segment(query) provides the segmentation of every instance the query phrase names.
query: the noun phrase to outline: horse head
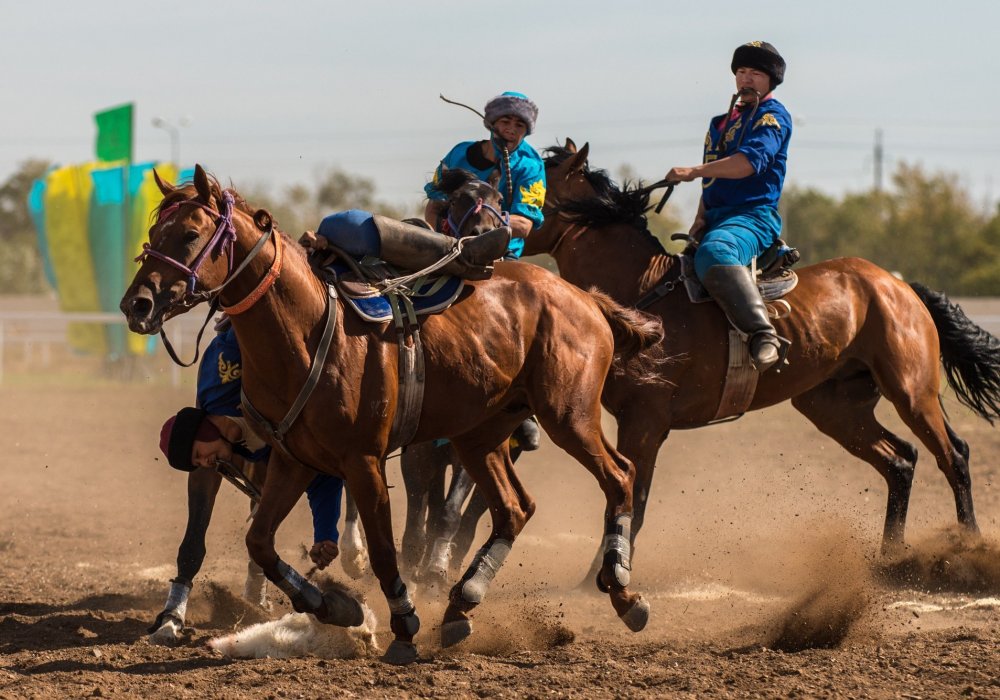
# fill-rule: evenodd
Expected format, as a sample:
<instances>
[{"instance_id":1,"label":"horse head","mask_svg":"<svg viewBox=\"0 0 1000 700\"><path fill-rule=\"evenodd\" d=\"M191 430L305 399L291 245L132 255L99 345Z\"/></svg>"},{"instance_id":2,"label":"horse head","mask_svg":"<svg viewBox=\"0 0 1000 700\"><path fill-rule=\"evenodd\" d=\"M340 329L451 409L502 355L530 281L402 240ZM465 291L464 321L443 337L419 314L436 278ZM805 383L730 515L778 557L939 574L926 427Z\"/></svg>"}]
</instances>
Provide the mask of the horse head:
<instances>
[{"instance_id":1,"label":"horse head","mask_svg":"<svg viewBox=\"0 0 1000 700\"><path fill-rule=\"evenodd\" d=\"M204 301L214 299L242 268L234 270L234 246L242 232L254 227L270 233L273 221L266 211L260 210L251 216L242 198L233 190L225 190L200 167L196 165L194 183L177 187L165 182L154 171L154 178L164 197L155 213L156 219L149 231L149 241L143 245L143 251L136 259L141 265L119 305L131 330L137 333L151 334L159 331L165 321L186 311Z\"/></svg>"},{"instance_id":2,"label":"horse head","mask_svg":"<svg viewBox=\"0 0 1000 700\"><path fill-rule=\"evenodd\" d=\"M571 201L578 201L594 196L595 189L588 177L590 172L588 163L589 151L589 142L578 149L572 139L567 138L563 146L556 145L546 149L545 167L546 179L546 196L543 211L545 219L543 226L525 239L524 255L532 255L551 252L558 244L566 228L566 224L559 215L562 205Z\"/></svg>"},{"instance_id":3,"label":"horse head","mask_svg":"<svg viewBox=\"0 0 1000 700\"><path fill-rule=\"evenodd\" d=\"M501 226L509 225L509 214L502 209L503 203L502 196L496 187L500 177L499 172L494 172L487 181L480 180L471 172L461 169L448 169L443 167L436 183L436 188L447 196L446 220L447 232L456 237L475 236Z\"/></svg>"}]
</instances>

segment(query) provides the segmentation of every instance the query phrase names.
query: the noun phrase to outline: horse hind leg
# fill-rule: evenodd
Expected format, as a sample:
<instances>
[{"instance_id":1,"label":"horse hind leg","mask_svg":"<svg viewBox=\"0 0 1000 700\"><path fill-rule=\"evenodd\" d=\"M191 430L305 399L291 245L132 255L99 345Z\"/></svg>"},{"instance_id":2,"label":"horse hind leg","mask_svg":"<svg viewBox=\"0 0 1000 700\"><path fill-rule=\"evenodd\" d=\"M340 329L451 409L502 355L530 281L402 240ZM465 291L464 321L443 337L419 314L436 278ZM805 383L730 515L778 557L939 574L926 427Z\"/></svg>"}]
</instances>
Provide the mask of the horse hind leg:
<instances>
[{"instance_id":1,"label":"horse hind leg","mask_svg":"<svg viewBox=\"0 0 1000 700\"><path fill-rule=\"evenodd\" d=\"M807 418L822 432L836 441L850 453L872 465L885 479L888 489L887 503L881 551L885 554L898 550L903 544L906 519L917 453L914 447L886 429L875 418L874 409L880 397L875 381L867 371L849 377L832 379L792 399L793 406Z\"/></svg>"},{"instance_id":2,"label":"horse hind leg","mask_svg":"<svg viewBox=\"0 0 1000 700\"><path fill-rule=\"evenodd\" d=\"M485 544L476 554L462 578L451 590L441 629L442 646L447 647L459 643L471 634L472 626L469 613L482 602L489 587L511 550L514 541L535 511L535 504L515 474L506 441L517 422L500 421L487 426L479 433L466 435L454 441L462 462L487 501L493 518L493 529ZM496 444L490 451L483 445Z\"/></svg>"},{"instance_id":3,"label":"horse hind leg","mask_svg":"<svg viewBox=\"0 0 1000 700\"><path fill-rule=\"evenodd\" d=\"M458 460L453 460L453 471L451 484L446 498L442 505L437 535L428 550L425 561L421 567L425 579L429 582L443 584L447 579L450 570L455 538L463 521L463 507L475 485L471 477Z\"/></svg>"},{"instance_id":4,"label":"horse hind leg","mask_svg":"<svg viewBox=\"0 0 1000 700\"><path fill-rule=\"evenodd\" d=\"M360 579L368 568L368 556L361 529L357 505L349 490L345 488L344 492L345 504L345 519L344 532L340 539L341 553L341 565L345 572L353 579Z\"/></svg>"},{"instance_id":5,"label":"horse hind leg","mask_svg":"<svg viewBox=\"0 0 1000 700\"><path fill-rule=\"evenodd\" d=\"M603 543L602 565L597 575L598 589L609 594L615 612L633 632L641 631L648 622L650 606L642 596L628 589L631 577L631 531L633 511L633 490L637 472L632 463L611 446L602 432L600 422L600 407L598 403L588 411L556 413L541 409L537 414L542 425L552 441L581 463L594 475L606 497L605 524Z\"/></svg>"},{"instance_id":6,"label":"horse hind leg","mask_svg":"<svg viewBox=\"0 0 1000 700\"><path fill-rule=\"evenodd\" d=\"M887 398L892 402L903 421L933 454L939 469L945 476L954 494L958 522L969 533L978 534L979 530L974 510L969 462L969 447L952 429L945 418L938 393L940 374L938 361L935 357L927 359L922 368L915 359L908 363L906 371L887 365L879 368L878 374L879 384Z\"/></svg>"}]
</instances>

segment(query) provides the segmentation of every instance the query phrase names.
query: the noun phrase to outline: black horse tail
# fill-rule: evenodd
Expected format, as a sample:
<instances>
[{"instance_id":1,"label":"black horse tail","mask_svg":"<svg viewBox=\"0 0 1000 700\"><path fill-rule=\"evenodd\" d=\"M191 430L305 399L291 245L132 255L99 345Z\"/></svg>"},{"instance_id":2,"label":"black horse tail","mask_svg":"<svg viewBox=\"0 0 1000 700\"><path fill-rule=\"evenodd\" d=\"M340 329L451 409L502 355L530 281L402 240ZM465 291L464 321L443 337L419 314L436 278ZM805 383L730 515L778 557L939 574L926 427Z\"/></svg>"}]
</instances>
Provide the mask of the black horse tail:
<instances>
[{"instance_id":1,"label":"black horse tail","mask_svg":"<svg viewBox=\"0 0 1000 700\"><path fill-rule=\"evenodd\" d=\"M595 287L591 287L588 291L609 323L614 339L615 355L625 361L659 344L664 336L661 319L640 311L622 306L600 291Z\"/></svg>"},{"instance_id":2,"label":"black horse tail","mask_svg":"<svg viewBox=\"0 0 1000 700\"><path fill-rule=\"evenodd\" d=\"M960 402L991 423L1000 416L1000 340L970 320L959 306L951 302L944 293L936 292L919 283L910 283L911 287L927 308L932 317L940 338L941 357L948 379Z\"/></svg>"}]
</instances>

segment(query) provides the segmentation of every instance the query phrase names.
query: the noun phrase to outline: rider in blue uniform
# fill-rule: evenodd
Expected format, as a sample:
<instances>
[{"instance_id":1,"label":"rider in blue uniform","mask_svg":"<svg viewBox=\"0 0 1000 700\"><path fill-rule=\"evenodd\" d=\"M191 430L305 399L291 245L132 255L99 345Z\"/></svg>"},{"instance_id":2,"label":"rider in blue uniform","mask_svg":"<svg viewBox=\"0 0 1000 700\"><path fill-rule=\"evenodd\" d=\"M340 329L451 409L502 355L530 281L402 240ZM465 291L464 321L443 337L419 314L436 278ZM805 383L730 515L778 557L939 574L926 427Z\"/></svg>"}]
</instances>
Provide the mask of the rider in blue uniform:
<instances>
[{"instance_id":1,"label":"rider in blue uniform","mask_svg":"<svg viewBox=\"0 0 1000 700\"><path fill-rule=\"evenodd\" d=\"M246 425L240 409L242 367L240 350L234 330L230 326L218 333L206 349L204 357L199 367L197 393L197 408L185 408L166 422L161 433L161 447L171 466L187 472L200 467L214 467L216 459L230 459L234 452L251 461L267 461L271 450ZM318 473L306 490L312 514L315 540L309 555L320 569L325 568L338 554L339 531L338 526L344 482L340 478Z\"/></svg>"},{"instance_id":2,"label":"rider in blue uniform","mask_svg":"<svg viewBox=\"0 0 1000 700\"><path fill-rule=\"evenodd\" d=\"M773 95L773 90L783 82L786 64L775 48L767 42L753 41L736 48L731 65L737 88L728 112L711 119L705 142L703 163L697 166L672 168L665 176L668 181L679 182L702 178L702 195L696 220L690 230L693 240L700 241L694 258L697 276L736 328L749 338L751 359L760 373L779 361L782 342L771 323L755 282L747 267L778 239L782 223L777 208L786 172L787 152L792 130L792 120L787 110Z\"/></svg>"},{"instance_id":3,"label":"rider in blue uniform","mask_svg":"<svg viewBox=\"0 0 1000 700\"><path fill-rule=\"evenodd\" d=\"M424 218L436 230L440 230L446 195L436 187L444 169L465 169L485 181L497 170L500 177L497 187L503 196L504 207L510 214L512 237L505 259L519 259L524 247L524 238L543 224L542 211L546 188L544 163L538 152L523 139L534 131L539 108L522 93L508 91L491 99L485 106L484 124L491 134L491 139L462 142L451 149L436 168L432 180L425 185L424 190L428 198Z\"/></svg>"}]
</instances>

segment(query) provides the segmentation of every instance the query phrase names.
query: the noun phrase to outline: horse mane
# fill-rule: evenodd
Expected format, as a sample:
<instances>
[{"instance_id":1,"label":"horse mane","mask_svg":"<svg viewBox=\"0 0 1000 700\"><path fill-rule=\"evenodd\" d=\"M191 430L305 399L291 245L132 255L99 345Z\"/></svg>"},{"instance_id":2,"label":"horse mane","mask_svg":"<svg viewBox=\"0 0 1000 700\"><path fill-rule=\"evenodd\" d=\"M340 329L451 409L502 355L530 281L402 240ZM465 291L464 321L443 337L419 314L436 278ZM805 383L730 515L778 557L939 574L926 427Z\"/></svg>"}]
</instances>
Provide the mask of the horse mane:
<instances>
[{"instance_id":1,"label":"horse mane","mask_svg":"<svg viewBox=\"0 0 1000 700\"><path fill-rule=\"evenodd\" d=\"M467 170L459 168L452 168L444 171L435 183L434 188L438 191L449 195L468 183L479 179L475 174Z\"/></svg>"},{"instance_id":2,"label":"horse mane","mask_svg":"<svg viewBox=\"0 0 1000 700\"><path fill-rule=\"evenodd\" d=\"M180 202L196 199L198 194L193 183L187 183L176 187L169 193L165 195L161 201L153 210L151 214L151 223L158 222L161 212ZM212 197L221 202L223 192L228 191L233 197L235 207L252 218L257 210L250 207L247 201L233 188L223 188L215 176L208 174ZM294 244L290 247L305 258L305 250L279 227L278 221L268 212L271 217L274 231L284 239L286 243Z\"/></svg>"},{"instance_id":3,"label":"horse mane","mask_svg":"<svg viewBox=\"0 0 1000 700\"><path fill-rule=\"evenodd\" d=\"M587 164L582 173L596 194L585 199L563 201L550 206L580 226L597 228L615 225L626 225L644 233L655 245L659 253L667 254L660 241L649 232L646 212L649 208L650 193L643 190L642 180L633 183L626 180L620 188L604 169L592 169ZM546 169L557 167L576 153L558 145L546 149L545 165Z\"/></svg>"}]
</instances>

